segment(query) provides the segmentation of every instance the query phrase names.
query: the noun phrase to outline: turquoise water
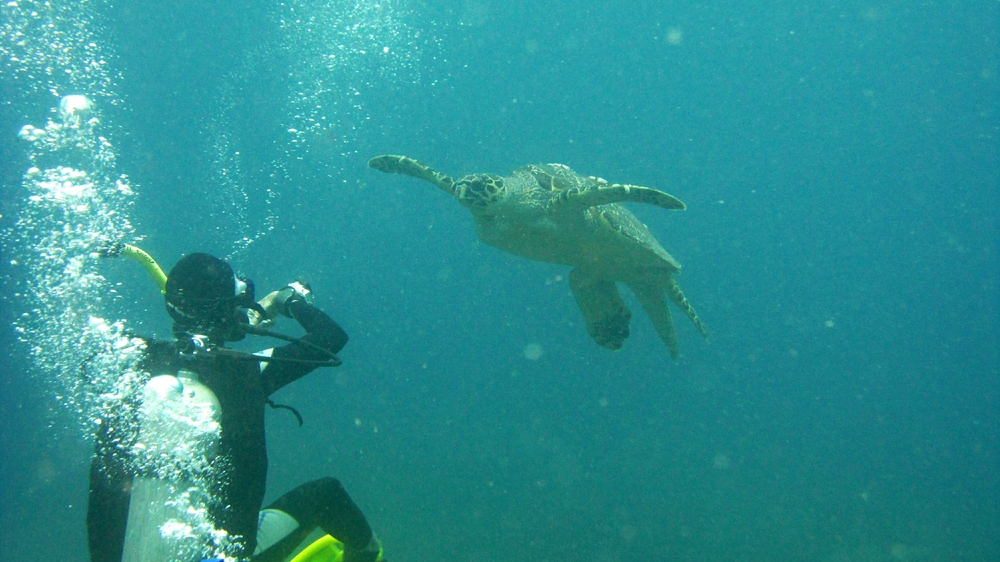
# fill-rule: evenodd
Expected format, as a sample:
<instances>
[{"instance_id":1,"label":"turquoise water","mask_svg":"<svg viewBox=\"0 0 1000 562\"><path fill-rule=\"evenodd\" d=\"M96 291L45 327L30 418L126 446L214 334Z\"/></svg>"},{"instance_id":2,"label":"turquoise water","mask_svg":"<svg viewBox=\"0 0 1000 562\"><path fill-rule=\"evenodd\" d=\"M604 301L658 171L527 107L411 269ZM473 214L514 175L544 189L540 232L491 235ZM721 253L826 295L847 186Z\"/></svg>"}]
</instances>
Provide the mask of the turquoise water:
<instances>
[{"instance_id":1,"label":"turquoise water","mask_svg":"<svg viewBox=\"0 0 1000 562\"><path fill-rule=\"evenodd\" d=\"M0 559L86 561L84 517L92 394L80 377L80 362L101 349L91 316L145 335L169 336L169 322L155 287L137 263L90 259L95 232L134 240L168 269L184 252L205 251L226 257L264 292L302 275L351 337L339 369L315 372L274 397L301 410L303 428L285 411L269 411L269 500L308 479L336 475L365 511L394 561L806 560L810 561L995 560L1000 550L1000 372L998 357L998 7L988 3L839 2L815 5L769 2L674 3L670 2L288 2L247 7L180 1L143 5L12 1L1 8L0 155L3 239L0 362ZM528 162L562 162L587 175L664 189L689 205L683 214L630 206L685 269L678 280L712 335L708 344L675 312L683 357L674 363L630 293L633 332L621 352L604 351L587 336L561 266L528 262L479 243L468 211L429 184L371 171L366 160L382 153L408 154L451 174L506 173ZM67 121L55 109L66 94L85 94L93 103L66 147L17 137L23 126ZM41 197L32 167L85 169L95 188L82 211L66 197Z\"/></svg>"}]
</instances>

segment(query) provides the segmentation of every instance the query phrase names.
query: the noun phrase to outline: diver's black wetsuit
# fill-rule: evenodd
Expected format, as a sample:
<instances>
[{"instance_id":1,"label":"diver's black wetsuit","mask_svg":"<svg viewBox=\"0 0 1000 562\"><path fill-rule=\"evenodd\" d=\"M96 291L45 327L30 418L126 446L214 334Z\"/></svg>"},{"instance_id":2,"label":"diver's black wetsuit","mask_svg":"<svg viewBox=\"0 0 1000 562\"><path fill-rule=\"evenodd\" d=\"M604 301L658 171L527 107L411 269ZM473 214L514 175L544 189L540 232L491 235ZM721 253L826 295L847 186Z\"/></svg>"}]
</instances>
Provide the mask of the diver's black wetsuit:
<instances>
[{"instance_id":1,"label":"diver's black wetsuit","mask_svg":"<svg viewBox=\"0 0 1000 562\"><path fill-rule=\"evenodd\" d=\"M175 374L181 369L192 371L218 396L221 412L221 441L219 451L228 464L228 482L220 482L216 492L221 507L212 513L216 527L244 538L244 552L241 558L249 558L255 548L259 512L265 492L267 461L265 438L265 406L270 394L314 370L317 366L306 363L274 361L260 364L221 356L186 359L179 358L176 342L150 342L143 365L145 371L154 375ZM91 562L120 562L123 550L132 478L127 453L136 437L123 434L120 428L136 426L107 420L99 431L90 477L90 499L87 517ZM328 504L310 508L314 494L290 493L280 499L300 524L316 521L328 532L338 529L337 539L362 549L372 537L372 532L360 511L334 479L323 479L299 488L321 490ZM308 333L301 339L337 354L347 342L348 336L340 326L326 314L301 300L289 303L289 312ZM324 361L330 357L306 345L290 344L273 349L272 358Z\"/></svg>"}]
</instances>

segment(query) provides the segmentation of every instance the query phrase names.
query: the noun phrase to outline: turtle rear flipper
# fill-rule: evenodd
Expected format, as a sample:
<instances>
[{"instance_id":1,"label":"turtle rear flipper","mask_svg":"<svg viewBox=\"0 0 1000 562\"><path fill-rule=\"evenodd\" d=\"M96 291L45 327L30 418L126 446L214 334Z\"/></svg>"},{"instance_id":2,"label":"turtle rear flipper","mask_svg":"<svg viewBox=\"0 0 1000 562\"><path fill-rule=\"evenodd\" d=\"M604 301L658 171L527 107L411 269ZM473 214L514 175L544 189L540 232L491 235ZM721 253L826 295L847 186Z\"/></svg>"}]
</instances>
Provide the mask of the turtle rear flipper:
<instances>
[{"instance_id":1,"label":"turtle rear flipper","mask_svg":"<svg viewBox=\"0 0 1000 562\"><path fill-rule=\"evenodd\" d=\"M671 315L666 298L663 285L657 282L631 283L629 286L645 310L662 342L667 346L672 358L676 360L679 356L679 345Z\"/></svg>"},{"instance_id":2,"label":"turtle rear flipper","mask_svg":"<svg viewBox=\"0 0 1000 562\"><path fill-rule=\"evenodd\" d=\"M587 331L597 344L612 350L620 350L629 335L629 327L631 312L625 304L613 280L602 279L580 269L573 269L569 275L569 285L580 309L584 316Z\"/></svg>"},{"instance_id":3,"label":"turtle rear flipper","mask_svg":"<svg viewBox=\"0 0 1000 562\"><path fill-rule=\"evenodd\" d=\"M651 188L626 184L598 184L588 188L580 189L570 189L562 192L551 201L551 208L556 209L568 207L583 208L622 202L629 202L649 204L670 210L686 210L686 205L675 197L664 192Z\"/></svg>"},{"instance_id":4,"label":"turtle rear flipper","mask_svg":"<svg viewBox=\"0 0 1000 562\"><path fill-rule=\"evenodd\" d=\"M368 166L381 172L406 175L432 183L453 196L455 195L455 180L449 176L445 175L414 159L405 156L393 155L380 155L369 160Z\"/></svg>"}]
</instances>

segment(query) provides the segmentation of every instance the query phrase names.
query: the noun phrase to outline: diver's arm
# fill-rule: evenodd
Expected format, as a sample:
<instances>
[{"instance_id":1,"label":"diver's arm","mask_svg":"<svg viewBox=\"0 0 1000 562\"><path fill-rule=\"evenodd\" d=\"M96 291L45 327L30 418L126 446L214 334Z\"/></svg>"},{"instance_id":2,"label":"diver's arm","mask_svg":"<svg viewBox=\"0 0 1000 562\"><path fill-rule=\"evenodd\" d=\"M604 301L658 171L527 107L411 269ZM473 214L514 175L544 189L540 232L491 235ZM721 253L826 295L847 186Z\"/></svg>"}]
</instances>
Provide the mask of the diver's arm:
<instances>
[{"instance_id":1,"label":"diver's arm","mask_svg":"<svg viewBox=\"0 0 1000 562\"><path fill-rule=\"evenodd\" d=\"M276 348L271 351L270 356L276 358L288 358L308 361L303 363L276 361L266 363L262 373L268 395L314 370L319 365L307 363L310 361L320 362L329 360L330 356L310 346L317 346L334 354L338 353L347 343L348 335L330 316L303 300L290 298L280 304L288 316L296 320L307 333L301 340L312 345L291 344Z\"/></svg>"},{"instance_id":2,"label":"diver's arm","mask_svg":"<svg viewBox=\"0 0 1000 562\"><path fill-rule=\"evenodd\" d=\"M344 348L348 340L348 336L341 326L334 321L329 315L304 301L298 300L288 304L290 314L303 328L308 333L302 339L330 351L335 354ZM326 356L321 355L320 359L326 359Z\"/></svg>"}]
</instances>

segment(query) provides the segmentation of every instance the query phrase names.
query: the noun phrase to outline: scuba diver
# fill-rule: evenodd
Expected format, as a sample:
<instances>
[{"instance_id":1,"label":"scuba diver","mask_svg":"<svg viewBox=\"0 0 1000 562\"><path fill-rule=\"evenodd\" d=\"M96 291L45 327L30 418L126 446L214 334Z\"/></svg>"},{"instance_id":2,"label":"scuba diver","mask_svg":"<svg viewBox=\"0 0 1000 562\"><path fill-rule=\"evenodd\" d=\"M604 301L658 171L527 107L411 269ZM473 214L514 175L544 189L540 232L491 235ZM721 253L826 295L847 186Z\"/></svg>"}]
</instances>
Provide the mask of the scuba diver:
<instances>
[{"instance_id":1,"label":"scuba diver","mask_svg":"<svg viewBox=\"0 0 1000 562\"><path fill-rule=\"evenodd\" d=\"M382 560L381 544L360 510L335 478L325 478L301 485L261 510L266 483L265 405L276 406L268 396L321 366L339 366L338 352L347 344L348 335L332 318L314 306L309 285L299 281L271 293L256 303L252 281L237 277L226 261L201 252L183 256L166 277L149 255L132 245L116 244L102 251L103 256L126 255L142 263L162 288L176 341L158 341L147 337L140 366L147 377L145 396L148 401L151 382L162 379L187 391L189 387L207 396L218 412L217 455L225 463L225 477L211 482L209 513L215 528L225 531L243 545L237 559L264 562L283 561L317 527L341 543L343 562L374 562ZM142 424L138 406L124 404L108 419L100 421L90 473L90 491L87 520L91 562L121 562L125 556L144 559L144 555L127 555L137 540L132 536L133 518L141 516L134 497L144 479L132 457L139 435L133 428ZM227 342L242 340L246 333L280 337L292 343L253 354L225 348ZM280 315L296 320L307 334L298 340L266 330ZM147 535L158 535L160 529L154 527Z\"/></svg>"}]
</instances>

